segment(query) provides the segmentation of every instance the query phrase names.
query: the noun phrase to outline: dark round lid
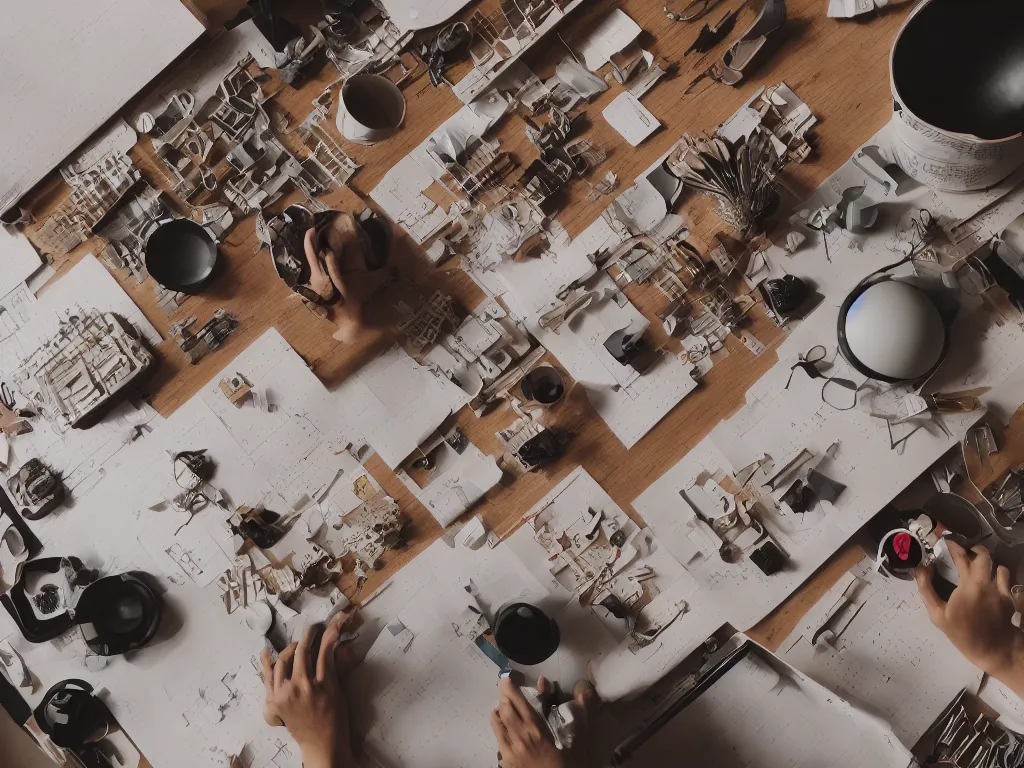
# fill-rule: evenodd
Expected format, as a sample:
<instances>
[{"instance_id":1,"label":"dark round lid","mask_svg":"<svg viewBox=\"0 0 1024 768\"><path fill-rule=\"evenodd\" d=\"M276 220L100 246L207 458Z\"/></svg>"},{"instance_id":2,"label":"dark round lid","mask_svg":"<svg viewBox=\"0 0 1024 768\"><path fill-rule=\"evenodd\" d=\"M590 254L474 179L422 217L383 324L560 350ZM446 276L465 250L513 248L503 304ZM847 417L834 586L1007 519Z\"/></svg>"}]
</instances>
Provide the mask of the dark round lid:
<instances>
[{"instance_id":1,"label":"dark round lid","mask_svg":"<svg viewBox=\"0 0 1024 768\"><path fill-rule=\"evenodd\" d=\"M932 0L909 20L895 43L892 62L893 83L899 100L918 117L931 125L951 132L970 134L990 141L1011 137L1024 131L1024 4L1018 0Z\"/></svg>"},{"instance_id":2,"label":"dark round lid","mask_svg":"<svg viewBox=\"0 0 1024 768\"><path fill-rule=\"evenodd\" d=\"M515 603L503 607L496 617L494 635L498 649L514 662L529 666L540 664L551 656L558 648L560 641L560 634L557 624L538 608L527 603Z\"/></svg>"}]
</instances>

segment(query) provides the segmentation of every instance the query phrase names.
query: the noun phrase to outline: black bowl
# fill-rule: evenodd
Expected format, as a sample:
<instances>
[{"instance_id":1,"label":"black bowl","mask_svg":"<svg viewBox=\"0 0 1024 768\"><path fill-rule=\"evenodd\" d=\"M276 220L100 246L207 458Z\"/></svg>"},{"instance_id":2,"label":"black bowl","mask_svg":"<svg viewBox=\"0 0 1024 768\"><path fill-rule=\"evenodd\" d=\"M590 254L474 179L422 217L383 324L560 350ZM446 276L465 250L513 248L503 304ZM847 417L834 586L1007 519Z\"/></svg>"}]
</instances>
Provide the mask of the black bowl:
<instances>
[{"instance_id":1,"label":"black bowl","mask_svg":"<svg viewBox=\"0 0 1024 768\"><path fill-rule=\"evenodd\" d=\"M192 294L199 293L212 278L219 256L215 240L204 227L188 219L175 219L160 225L148 238L145 251L146 268L151 276L161 285L170 290Z\"/></svg>"},{"instance_id":2,"label":"black bowl","mask_svg":"<svg viewBox=\"0 0 1024 768\"><path fill-rule=\"evenodd\" d=\"M932 0L909 20L895 43L892 62L894 86L900 100L916 116L935 127L951 132L966 134L993 141L1018 135L1024 128L1024 5L1018 0Z\"/></svg>"}]
</instances>

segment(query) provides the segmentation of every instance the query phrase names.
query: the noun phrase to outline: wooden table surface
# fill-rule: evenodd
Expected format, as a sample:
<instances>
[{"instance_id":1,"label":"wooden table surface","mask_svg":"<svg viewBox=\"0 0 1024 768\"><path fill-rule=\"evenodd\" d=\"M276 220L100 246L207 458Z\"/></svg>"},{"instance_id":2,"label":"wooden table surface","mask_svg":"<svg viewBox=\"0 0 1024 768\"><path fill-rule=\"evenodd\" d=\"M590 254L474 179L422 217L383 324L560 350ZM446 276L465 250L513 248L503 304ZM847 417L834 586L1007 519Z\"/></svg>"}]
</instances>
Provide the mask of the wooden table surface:
<instances>
[{"instance_id":1,"label":"wooden table surface","mask_svg":"<svg viewBox=\"0 0 1024 768\"><path fill-rule=\"evenodd\" d=\"M600 112L622 89L616 85L588 106L585 135L610 154L591 182L610 170L619 175L622 190L687 132L713 131L761 86L785 81L820 119L816 151L808 162L787 167L784 182L800 196L810 192L890 119L892 104L887 76L890 45L910 3L891 5L883 12L847 22L826 18L826 0L791 0L780 48L735 88L706 82L694 95L683 96L688 84L713 58L682 57L705 20L715 21L741 1L725 0L704 20L695 24L669 22L663 11L663 0L590 0L558 28L566 43L579 39L613 8L620 7L644 29L643 46L680 66L678 75L659 84L643 101L665 127L634 150L605 122ZM380 349L380 345L346 346L332 339L333 327L310 314L275 275L267 252L257 248L253 216L242 220L220 246L228 268L202 296L191 299L170 317L156 304L151 281L138 286L129 274L117 274L118 281L163 334L175 321L194 314L202 324L220 306L238 316L242 326L221 349L191 367L172 341L160 345L161 367L150 392L152 405L165 417L177 409L268 328L275 327L330 388L336 386ZM776 360L774 352L755 357L734 337L729 337L728 356L718 361L699 387L629 452L596 415L586 421L563 459L547 472L530 474L489 493L478 509L490 527L504 535L514 529L523 513L578 464L583 466L627 512L636 518L630 504L643 490L684 456L722 419L742 407L745 392ZM395 138L373 147L347 146L352 156L364 165L346 188L323 197L326 204L358 209L369 203L369 193L387 170L462 106L448 88L433 88L425 75L405 88L409 111L403 128ZM851 546L832 559L809 583L752 633L773 650L811 605L863 554ZM388 555L388 567L366 586L370 590L441 535L442 530L384 463L374 456L367 467L410 517L414 534L408 550ZM451 265L432 269L404 234L396 242L403 274L426 290L441 288L471 309L484 296L469 278ZM312 110L312 99L337 78L331 66L297 90L285 85L271 102L294 126ZM577 180L557 218L574 236L598 217L611 199L586 200L591 187ZM457 420L467 435L485 454L500 452L494 433L515 419L509 408L504 407L480 420L465 408ZM691 197L681 207L697 243L707 243L719 231L731 233L703 199ZM500 124L497 136L524 168L537 154L524 135L524 122L514 115ZM523 59L544 80L567 49L554 33ZM36 190L30 206L41 221L67 190L53 176ZM668 302L654 288L628 288L628 297L651 318ZM783 336L757 307L747 328L765 345L775 346ZM219 21L234 2L196 0L193 4ZM136 163L151 180L152 156L145 138L132 153ZM86 252L99 252L100 245L90 241L58 265L62 273ZM745 8L730 41L753 22L755 10ZM657 342L678 349L678 341L661 338ZM276 211L298 195L274 205ZM1018 419L1010 434L1024 428Z\"/></svg>"}]
</instances>

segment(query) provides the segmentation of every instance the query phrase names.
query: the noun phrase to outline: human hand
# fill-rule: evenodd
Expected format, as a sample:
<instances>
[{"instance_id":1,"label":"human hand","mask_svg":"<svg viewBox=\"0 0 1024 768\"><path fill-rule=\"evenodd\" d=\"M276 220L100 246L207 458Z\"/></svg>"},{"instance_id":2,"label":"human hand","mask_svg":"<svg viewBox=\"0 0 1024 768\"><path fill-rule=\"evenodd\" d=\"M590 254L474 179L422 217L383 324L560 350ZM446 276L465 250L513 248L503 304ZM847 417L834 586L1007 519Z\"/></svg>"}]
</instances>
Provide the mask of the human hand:
<instances>
[{"instance_id":1,"label":"human hand","mask_svg":"<svg viewBox=\"0 0 1024 768\"><path fill-rule=\"evenodd\" d=\"M924 604L934 625L942 631L966 659L988 674L1010 684L1007 678L1024 676L1024 634L1010 622L1016 610L1011 593L1010 575L1007 568L999 566L993 579L991 554L982 546L973 547L973 555L954 542L946 540L950 555L959 576L959 584L946 603L939 597L932 584L932 567L916 570L914 575Z\"/></svg>"},{"instance_id":2,"label":"human hand","mask_svg":"<svg viewBox=\"0 0 1024 768\"><path fill-rule=\"evenodd\" d=\"M492 712L491 723L497 740L503 768L583 768L587 763L586 747L584 743L588 719L597 701L593 687L580 690L575 697L576 732L573 749L567 750L558 750L549 733L547 726L526 699L519 687L506 677L500 682L498 708ZM538 689L543 696L550 686L545 678L541 677L538 683Z\"/></svg>"},{"instance_id":3,"label":"human hand","mask_svg":"<svg viewBox=\"0 0 1024 768\"><path fill-rule=\"evenodd\" d=\"M316 247L316 230L312 228L306 231L304 239L304 248L306 259L310 268L310 277L309 286L323 301L330 302L336 298L336 291L331 279L324 269L323 264L323 255L318 253Z\"/></svg>"},{"instance_id":4,"label":"human hand","mask_svg":"<svg viewBox=\"0 0 1024 768\"><path fill-rule=\"evenodd\" d=\"M261 657L263 676L267 692L264 713L267 723L273 726L285 726L301 749L304 768L347 768L355 765L351 747L351 734L348 706L340 683L336 660L344 614L340 614L325 628L317 659L311 659L311 646L317 628L309 626L300 642L289 645L272 665L269 649L265 649Z\"/></svg>"}]
</instances>

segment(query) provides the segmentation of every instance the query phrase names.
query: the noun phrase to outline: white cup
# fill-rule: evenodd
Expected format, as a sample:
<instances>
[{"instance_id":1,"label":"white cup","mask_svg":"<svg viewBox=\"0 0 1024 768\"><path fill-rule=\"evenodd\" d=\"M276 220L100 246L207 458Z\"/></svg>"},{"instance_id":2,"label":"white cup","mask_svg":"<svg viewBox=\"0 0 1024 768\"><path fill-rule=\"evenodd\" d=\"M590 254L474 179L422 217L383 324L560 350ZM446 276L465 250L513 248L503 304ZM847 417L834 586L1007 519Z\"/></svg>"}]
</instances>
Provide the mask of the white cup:
<instances>
[{"instance_id":1,"label":"white cup","mask_svg":"<svg viewBox=\"0 0 1024 768\"><path fill-rule=\"evenodd\" d=\"M378 75L360 74L349 78L342 87L337 117L337 127L342 136L352 142L365 145L371 145L386 140L395 134L401 126L406 112L406 102L400 89L385 77Z\"/></svg>"}]
</instances>

